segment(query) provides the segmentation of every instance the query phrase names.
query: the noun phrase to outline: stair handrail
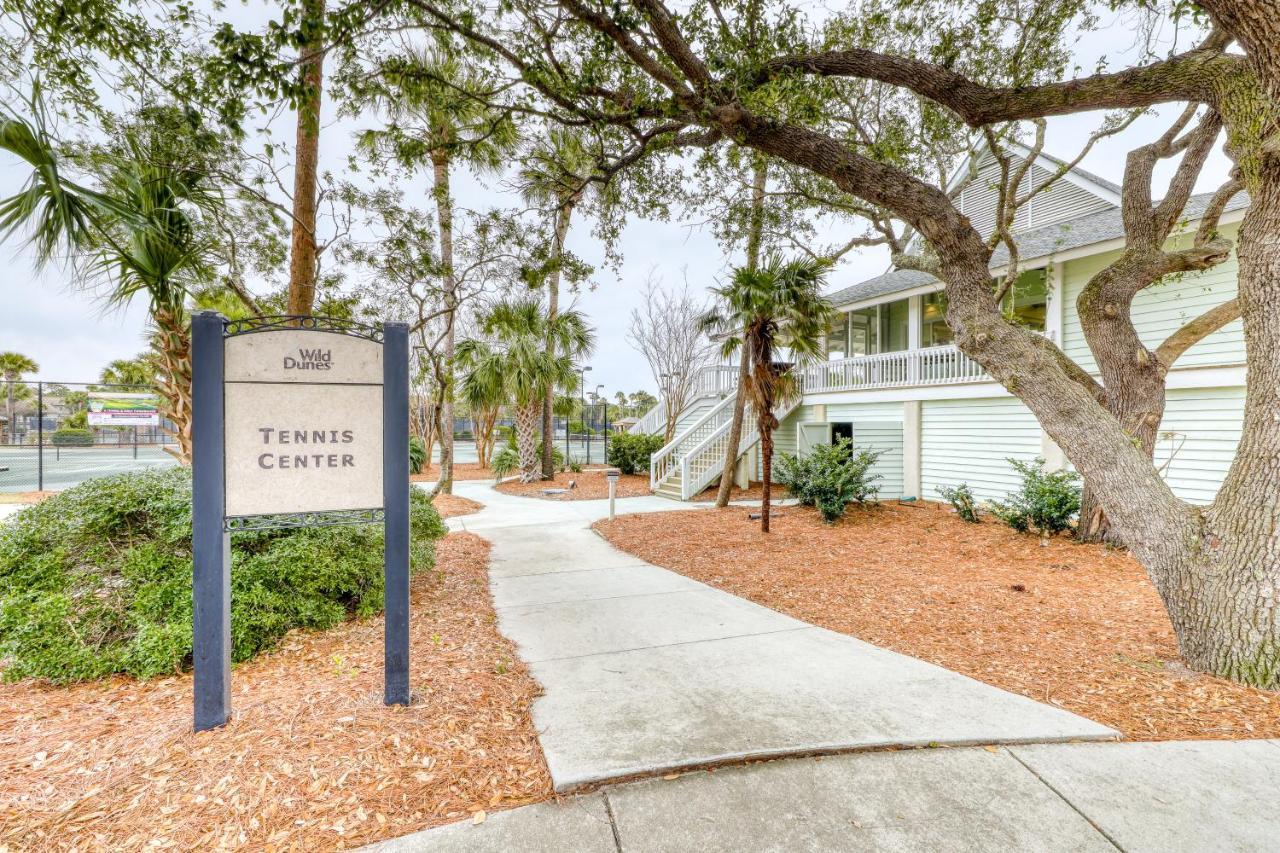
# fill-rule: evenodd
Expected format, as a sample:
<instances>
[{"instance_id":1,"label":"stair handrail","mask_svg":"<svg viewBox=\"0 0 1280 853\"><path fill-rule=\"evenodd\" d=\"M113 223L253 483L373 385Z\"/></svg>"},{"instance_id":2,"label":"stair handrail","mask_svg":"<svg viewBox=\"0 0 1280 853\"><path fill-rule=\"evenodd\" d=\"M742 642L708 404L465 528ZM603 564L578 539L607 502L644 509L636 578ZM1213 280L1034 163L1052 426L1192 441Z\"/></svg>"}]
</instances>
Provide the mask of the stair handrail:
<instances>
[{"instance_id":1,"label":"stair handrail","mask_svg":"<svg viewBox=\"0 0 1280 853\"><path fill-rule=\"evenodd\" d=\"M733 421L725 422L681 458L682 471L687 472L691 463L711 445L726 437ZM695 480L684 474L681 485L682 500L687 500L702 491L721 471L716 471L714 464ZM801 395L798 394L774 407L775 416L780 422L793 411L801 402ZM759 440L759 432L753 429L744 429L740 439L735 459L740 458L744 452ZM752 409L749 403L744 412L744 428L750 423L752 418ZM723 458L723 448L718 448L718 455Z\"/></svg>"},{"instance_id":2,"label":"stair handrail","mask_svg":"<svg viewBox=\"0 0 1280 853\"><path fill-rule=\"evenodd\" d=\"M666 422L666 411L665 402L660 399L657 403L640 418L630 431L639 434L655 434L662 431Z\"/></svg>"},{"instance_id":3,"label":"stair handrail","mask_svg":"<svg viewBox=\"0 0 1280 853\"><path fill-rule=\"evenodd\" d=\"M671 441L651 456L650 470L651 478L650 485L651 489L656 488L659 482L667 476L675 466L667 461L683 441L710 420L720 415L726 407L732 407L735 395L730 395L722 400L697 419L694 423L674 437Z\"/></svg>"}]
</instances>

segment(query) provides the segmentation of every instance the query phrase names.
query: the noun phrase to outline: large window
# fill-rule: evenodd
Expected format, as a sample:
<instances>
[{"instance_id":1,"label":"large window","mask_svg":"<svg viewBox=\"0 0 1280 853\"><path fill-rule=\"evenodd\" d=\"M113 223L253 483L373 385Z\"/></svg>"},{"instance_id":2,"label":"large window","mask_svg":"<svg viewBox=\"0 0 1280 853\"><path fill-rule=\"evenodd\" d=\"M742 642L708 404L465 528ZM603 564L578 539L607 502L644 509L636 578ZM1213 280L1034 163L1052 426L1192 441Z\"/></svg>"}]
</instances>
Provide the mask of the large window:
<instances>
[{"instance_id":1,"label":"large window","mask_svg":"<svg viewBox=\"0 0 1280 853\"><path fill-rule=\"evenodd\" d=\"M877 319L878 307L872 307L849 312L849 356L863 356L878 353L878 323Z\"/></svg>"},{"instance_id":2,"label":"large window","mask_svg":"<svg viewBox=\"0 0 1280 853\"><path fill-rule=\"evenodd\" d=\"M881 345L880 352L895 352L907 350L909 346L909 302L906 298L878 306L880 310L880 337Z\"/></svg>"},{"instance_id":3,"label":"large window","mask_svg":"<svg viewBox=\"0 0 1280 853\"><path fill-rule=\"evenodd\" d=\"M1029 270L1022 274L1001 301L1000 309L1006 318L1027 328L1043 332L1047 327L1048 299L1048 283L1045 269ZM951 344L954 340L953 332L946 322L947 299L944 292L940 291L922 296L921 325L921 347L927 347ZM992 284L997 287L1002 283L998 281Z\"/></svg>"},{"instance_id":4,"label":"large window","mask_svg":"<svg viewBox=\"0 0 1280 853\"><path fill-rule=\"evenodd\" d=\"M921 323L922 321L921 346L928 347L951 344L954 340L954 336L946 321L947 298L944 292L937 292L922 296Z\"/></svg>"},{"instance_id":5,"label":"large window","mask_svg":"<svg viewBox=\"0 0 1280 853\"><path fill-rule=\"evenodd\" d=\"M1046 328L1048 301L1048 286L1046 270L1042 269L1030 270L1021 274L1002 301L1001 310L1006 318L1027 328L1043 332Z\"/></svg>"},{"instance_id":6,"label":"large window","mask_svg":"<svg viewBox=\"0 0 1280 853\"><path fill-rule=\"evenodd\" d=\"M825 342L825 351L828 359L833 360L842 359L848 356L848 334L849 318L847 314L840 313L829 330Z\"/></svg>"}]
</instances>

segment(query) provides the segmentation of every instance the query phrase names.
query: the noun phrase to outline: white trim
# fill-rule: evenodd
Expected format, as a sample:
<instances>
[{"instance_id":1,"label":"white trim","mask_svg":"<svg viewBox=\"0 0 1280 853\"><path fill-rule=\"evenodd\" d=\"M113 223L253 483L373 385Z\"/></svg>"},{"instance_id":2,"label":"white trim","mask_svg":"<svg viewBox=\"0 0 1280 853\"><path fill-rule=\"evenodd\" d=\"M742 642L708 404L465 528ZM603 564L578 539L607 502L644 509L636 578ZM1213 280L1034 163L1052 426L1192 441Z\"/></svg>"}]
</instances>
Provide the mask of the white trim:
<instances>
[{"instance_id":1,"label":"white trim","mask_svg":"<svg viewBox=\"0 0 1280 853\"><path fill-rule=\"evenodd\" d=\"M1113 251L1122 250L1126 244L1126 237L1117 237L1064 250L1020 260L1020 266L1023 272L1047 266L1051 263L1063 263ZM836 311L847 312L887 303L917 295L921 295L944 290L946 284L935 278L935 282L836 306ZM1222 213L1219 224L1232 224L1242 220L1248 208L1240 208ZM1003 274L1005 265L989 268L993 278ZM1188 231L1194 230L1189 226L1197 225L1201 219L1187 220ZM1060 224L1069 224L1069 221Z\"/></svg>"}]
</instances>

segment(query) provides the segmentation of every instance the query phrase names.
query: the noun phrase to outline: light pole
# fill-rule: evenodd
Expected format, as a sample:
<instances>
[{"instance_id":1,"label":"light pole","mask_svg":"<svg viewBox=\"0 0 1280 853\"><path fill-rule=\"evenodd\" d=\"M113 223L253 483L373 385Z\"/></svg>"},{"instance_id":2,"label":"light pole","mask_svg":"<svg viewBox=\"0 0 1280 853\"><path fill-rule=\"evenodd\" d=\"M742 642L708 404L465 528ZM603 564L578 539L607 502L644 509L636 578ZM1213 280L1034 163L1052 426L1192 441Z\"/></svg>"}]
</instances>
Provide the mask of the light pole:
<instances>
[{"instance_id":1,"label":"light pole","mask_svg":"<svg viewBox=\"0 0 1280 853\"><path fill-rule=\"evenodd\" d=\"M607 398L602 395L600 391L604 388L604 384L597 384L595 391L595 396L597 401L602 405L603 413L603 425L602 442L604 447L602 461L607 464L608 436L608 403Z\"/></svg>"},{"instance_id":2,"label":"light pole","mask_svg":"<svg viewBox=\"0 0 1280 853\"><path fill-rule=\"evenodd\" d=\"M581 416L584 428L586 432L586 464L590 464L590 436L589 431L586 431L586 414L585 391L585 372L592 370L591 366L583 366L577 369L580 375L580 396Z\"/></svg>"}]
</instances>

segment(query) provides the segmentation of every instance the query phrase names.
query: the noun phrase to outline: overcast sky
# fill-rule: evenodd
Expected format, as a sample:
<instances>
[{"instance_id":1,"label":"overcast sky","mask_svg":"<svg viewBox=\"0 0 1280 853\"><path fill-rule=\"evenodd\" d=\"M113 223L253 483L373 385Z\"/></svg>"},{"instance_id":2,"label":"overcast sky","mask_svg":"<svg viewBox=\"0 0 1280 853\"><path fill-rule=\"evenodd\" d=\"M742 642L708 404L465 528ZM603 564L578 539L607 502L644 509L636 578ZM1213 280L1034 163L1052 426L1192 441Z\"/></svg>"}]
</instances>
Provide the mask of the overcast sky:
<instances>
[{"instance_id":1,"label":"overcast sky","mask_svg":"<svg viewBox=\"0 0 1280 853\"><path fill-rule=\"evenodd\" d=\"M0 247L0 351L21 351L41 364L38 378L66 382L95 380L103 366L112 359L130 357L145 348L143 304L108 311L57 270L35 273L29 252L13 241ZM627 226L620 245L624 260L618 276L603 267L601 251L584 222L572 231L568 243L574 252L599 267L595 288L578 294L577 303L597 329L599 343L587 384L588 390L601 383L610 398L618 390L654 389L656 385L643 359L625 341L630 311L638 302L644 282L651 272L670 285L679 285L685 275L696 289L711 286L738 258L725 259L710 233L681 222L634 221ZM1101 142L1082 163L1083 167L1119 183L1127 150L1160 134L1178 110L1168 107L1156 115L1143 117L1121 136ZM1099 123L1100 116L1087 114L1052 120L1045 151L1070 159ZM371 126L377 119L334 122L331 117L321 143L322 168L341 173L351 148L350 137L354 128ZM1100 54L1112 56L1114 66L1135 42L1129 27L1119 24L1090 38L1078 55L1079 65L1091 69ZM884 272L889 261L884 250L872 249L848 256L830 277L831 291ZM498 192L460 175L454 184L458 205L479 209L501 203ZM0 154L0 195L15 193L28 174L16 158ZM1230 163L1218 152L1204 170L1198 189L1210 191L1226 179ZM426 207L429 198L424 178L406 186L407 201ZM292 117L285 115L279 124L278 137L291 138ZM1168 176L1171 164L1158 174Z\"/></svg>"}]
</instances>

